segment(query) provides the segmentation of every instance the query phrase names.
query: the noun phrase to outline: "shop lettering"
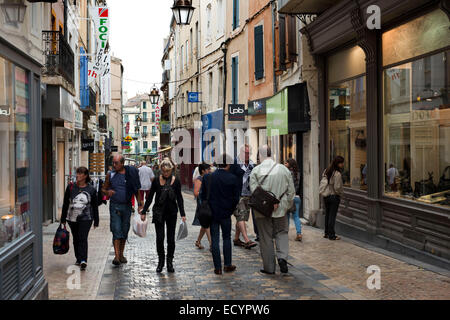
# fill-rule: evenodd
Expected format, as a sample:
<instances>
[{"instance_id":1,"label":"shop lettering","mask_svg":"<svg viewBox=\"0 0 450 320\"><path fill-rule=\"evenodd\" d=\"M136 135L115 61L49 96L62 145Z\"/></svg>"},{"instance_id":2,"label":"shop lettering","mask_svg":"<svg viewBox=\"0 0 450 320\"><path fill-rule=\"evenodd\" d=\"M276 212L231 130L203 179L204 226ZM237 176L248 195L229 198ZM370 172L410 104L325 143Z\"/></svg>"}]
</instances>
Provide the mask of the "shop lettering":
<instances>
[{"instance_id":1,"label":"shop lettering","mask_svg":"<svg viewBox=\"0 0 450 320\"><path fill-rule=\"evenodd\" d=\"M3 109L0 109L0 115L3 116L10 116L11 112L10 114L10 109L8 108L7 110Z\"/></svg>"},{"instance_id":2,"label":"shop lettering","mask_svg":"<svg viewBox=\"0 0 450 320\"><path fill-rule=\"evenodd\" d=\"M230 113L231 115L238 114L243 114L245 111L242 109L238 108L236 109L230 108Z\"/></svg>"},{"instance_id":3,"label":"shop lettering","mask_svg":"<svg viewBox=\"0 0 450 320\"><path fill-rule=\"evenodd\" d=\"M414 111L412 114L412 121L423 121L430 120L432 119L431 112L432 111L423 110L425 111Z\"/></svg>"},{"instance_id":4,"label":"shop lettering","mask_svg":"<svg viewBox=\"0 0 450 320\"><path fill-rule=\"evenodd\" d=\"M101 41L101 47L104 49L108 40L109 24L109 12L108 8L99 8L99 25L98 29L99 33L100 33L99 38Z\"/></svg>"}]
</instances>

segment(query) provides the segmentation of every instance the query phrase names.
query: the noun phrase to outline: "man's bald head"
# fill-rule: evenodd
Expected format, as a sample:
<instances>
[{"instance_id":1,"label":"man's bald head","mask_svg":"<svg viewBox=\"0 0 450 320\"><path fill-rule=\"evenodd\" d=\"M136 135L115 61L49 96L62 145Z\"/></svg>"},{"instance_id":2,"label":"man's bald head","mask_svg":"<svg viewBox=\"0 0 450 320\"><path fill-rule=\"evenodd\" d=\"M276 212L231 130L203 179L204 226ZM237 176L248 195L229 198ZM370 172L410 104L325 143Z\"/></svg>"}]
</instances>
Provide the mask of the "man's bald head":
<instances>
[{"instance_id":1,"label":"man's bald head","mask_svg":"<svg viewBox=\"0 0 450 320\"><path fill-rule=\"evenodd\" d=\"M259 157L261 162L269 158L271 158L272 154L271 149L268 145L264 145L259 148Z\"/></svg>"},{"instance_id":2,"label":"man's bald head","mask_svg":"<svg viewBox=\"0 0 450 320\"><path fill-rule=\"evenodd\" d=\"M125 158L120 154L116 154L113 158L113 166L115 171L120 171L122 170L124 166Z\"/></svg>"}]
</instances>

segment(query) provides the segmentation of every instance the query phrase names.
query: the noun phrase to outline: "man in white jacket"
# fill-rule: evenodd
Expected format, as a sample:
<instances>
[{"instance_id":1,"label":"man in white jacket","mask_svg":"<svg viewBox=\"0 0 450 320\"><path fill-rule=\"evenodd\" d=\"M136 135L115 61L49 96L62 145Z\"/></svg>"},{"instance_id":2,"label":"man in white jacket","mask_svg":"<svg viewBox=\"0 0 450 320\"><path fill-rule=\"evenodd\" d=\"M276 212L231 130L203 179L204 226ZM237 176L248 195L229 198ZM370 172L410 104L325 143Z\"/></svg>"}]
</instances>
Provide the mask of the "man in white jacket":
<instances>
[{"instance_id":1,"label":"man in white jacket","mask_svg":"<svg viewBox=\"0 0 450 320\"><path fill-rule=\"evenodd\" d=\"M267 217L255 210L255 217L260 239L260 249L264 267L261 272L267 274L274 274L276 267L276 257L282 273L288 273L287 260L289 254L288 221L287 212L292 206L295 195L295 189L290 171L284 165L278 164L271 158L271 149L266 145L259 148L259 156L261 164L254 168L250 176L250 189L252 194L262 181L261 187L266 191L272 192L280 202L276 207L271 217ZM276 248L276 255L273 240L275 238ZM263 181L265 175L267 178Z\"/></svg>"}]
</instances>

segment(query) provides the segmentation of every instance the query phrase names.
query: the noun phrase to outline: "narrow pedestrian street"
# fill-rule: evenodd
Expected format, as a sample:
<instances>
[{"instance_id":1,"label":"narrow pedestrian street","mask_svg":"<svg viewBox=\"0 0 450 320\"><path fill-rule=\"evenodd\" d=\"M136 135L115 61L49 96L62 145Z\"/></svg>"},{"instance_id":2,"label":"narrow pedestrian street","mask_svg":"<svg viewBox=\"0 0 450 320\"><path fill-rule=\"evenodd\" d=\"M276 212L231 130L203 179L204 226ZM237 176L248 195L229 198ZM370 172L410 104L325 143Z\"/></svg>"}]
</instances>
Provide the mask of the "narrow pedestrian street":
<instances>
[{"instance_id":1,"label":"narrow pedestrian street","mask_svg":"<svg viewBox=\"0 0 450 320\"><path fill-rule=\"evenodd\" d=\"M72 252L65 256L55 256L52 252L53 233L58 224L51 225L44 230L44 274L49 283L49 298L59 300L172 300L176 299L189 300L260 300L271 299L294 300L319 300L410 299L450 299L450 272L427 266L411 260L408 263L389 256L379 250L345 238L340 241L331 241L322 238L322 230L303 225L304 235L303 242L294 242L295 227L291 222L289 270L288 275L281 275L278 270L275 276L262 275L259 271L261 267L261 260L258 247L249 250L242 248L233 247L233 262L237 267L236 272L219 276L213 273L212 257L208 249L206 236L203 240L204 250L197 249L194 244L200 228L191 225L194 216L195 202L191 193L184 193L185 205L189 230L189 237L177 243L174 264L176 272L169 275L165 268L160 275L155 272L157 261L154 226L150 224L146 239L136 237L131 230L125 253L129 263L118 267L111 265L114 256L109 229L109 214L106 206L101 206L100 227L89 235L89 259L87 271L81 273L81 289L68 290L67 279L71 276L65 272L76 261ZM381 270L381 290L367 290L366 282L369 275L365 271L369 265L378 265ZM251 220L248 224L250 238L254 237Z\"/></svg>"}]
</instances>

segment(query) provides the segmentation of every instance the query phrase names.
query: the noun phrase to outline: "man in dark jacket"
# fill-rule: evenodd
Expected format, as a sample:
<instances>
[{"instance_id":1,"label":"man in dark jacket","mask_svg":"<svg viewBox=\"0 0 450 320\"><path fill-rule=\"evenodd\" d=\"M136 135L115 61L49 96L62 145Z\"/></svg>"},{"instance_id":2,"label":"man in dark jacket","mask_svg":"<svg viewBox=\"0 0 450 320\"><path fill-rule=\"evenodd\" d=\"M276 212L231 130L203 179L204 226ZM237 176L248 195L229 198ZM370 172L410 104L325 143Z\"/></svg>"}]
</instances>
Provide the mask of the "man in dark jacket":
<instances>
[{"instance_id":1,"label":"man in dark jacket","mask_svg":"<svg viewBox=\"0 0 450 320\"><path fill-rule=\"evenodd\" d=\"M110 216L111 230L113 234L113 241L115 253L114 265L119 265L122 263L127 263L127 259L123 255L125 245L130 227L131 212L132 206L132 197L136 197L138 201L139 211L142 210L143 205L139 191L141 187L139 176L139 172L137 168L130 166L124 166L125 158L121 155L116 155L113 159L113 164L114 170L107 175L102 189L103 193L110 198Z\"/></svg>"},{"instance_id":2,"label":"man in dark jacket","mask_svg":"<svg viewBox=\"0 0 450 320\"><path fill-rule=\"evenodd\" d=\"M222 231L224 263L224 272L232 272L237 268L232 263L231 228L231 216L239 202L240 192L238 178L230 172L230 166L233 162L233 159L225 155L220 157L222 164L218 164L218 169L214 173L205 175L203 179L201 194L202 201L206 201L208 196L208 189L210 188L209 204L212 212L212 220L210 228L212 241L212 252L215 270L215 274L219 275L222 274L222 265L220 253L220 227Z\"/></svg>"}]
</instances>

